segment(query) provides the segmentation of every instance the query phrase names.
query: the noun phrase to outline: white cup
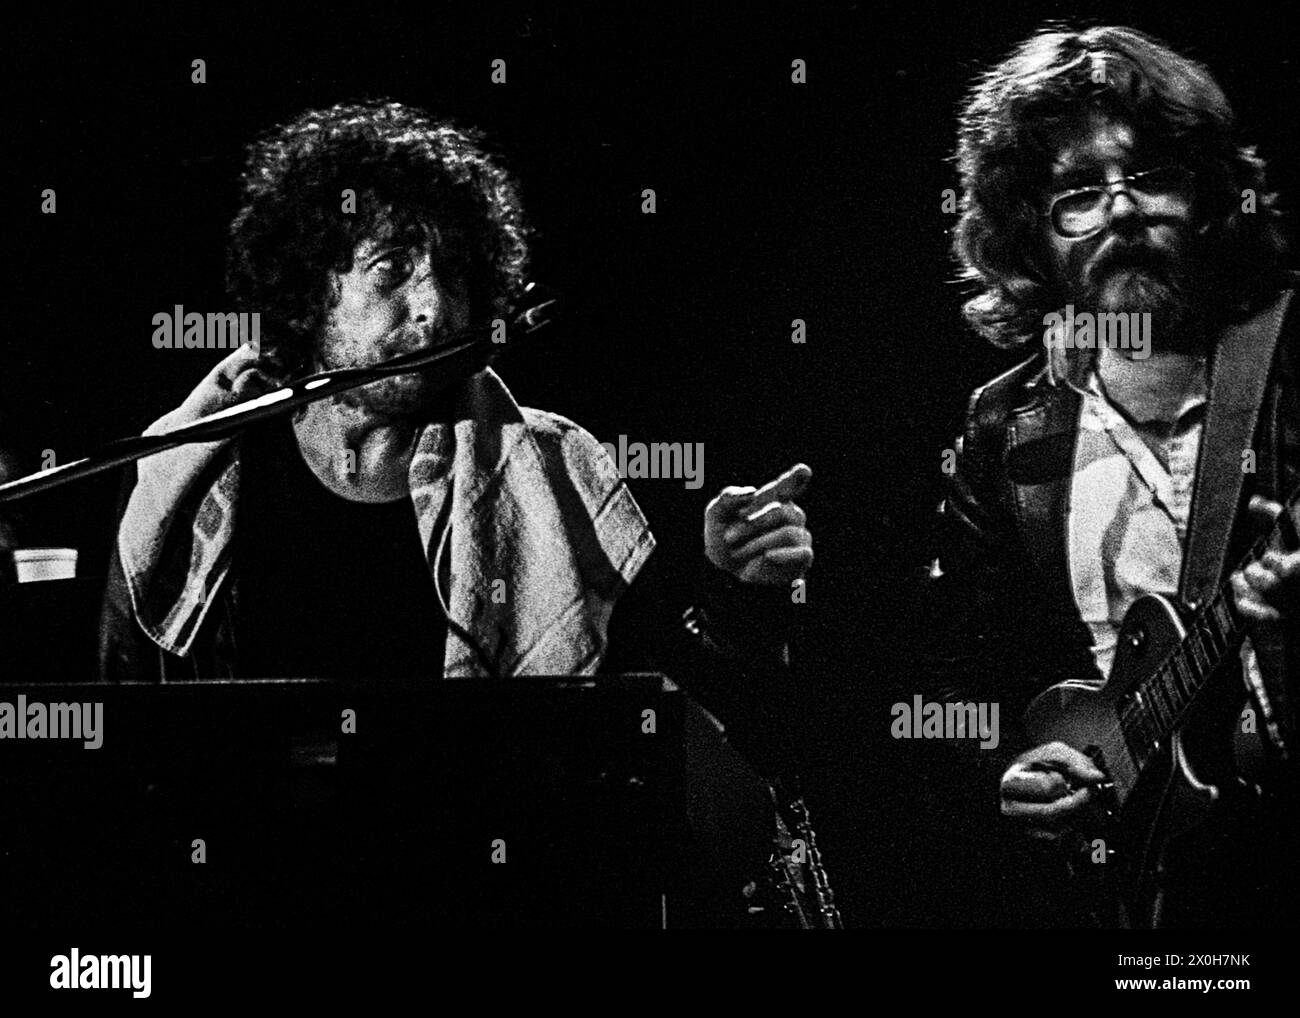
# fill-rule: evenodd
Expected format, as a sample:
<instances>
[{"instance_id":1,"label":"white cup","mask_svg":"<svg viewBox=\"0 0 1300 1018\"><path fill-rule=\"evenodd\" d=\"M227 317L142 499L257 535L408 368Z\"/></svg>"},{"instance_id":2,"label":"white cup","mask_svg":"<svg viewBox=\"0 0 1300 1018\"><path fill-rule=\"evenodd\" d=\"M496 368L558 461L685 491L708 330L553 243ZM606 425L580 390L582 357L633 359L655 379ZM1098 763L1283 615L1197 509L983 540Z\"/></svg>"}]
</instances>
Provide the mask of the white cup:
<instances>
[{"instance_id":1,"label":"white cup","mask_svg":"<svg viewBox=\"0 0 1300 1018\"><path fill-rule=\"evenodd\" d=\"M26 583L70 579L75 578L78 553L77 549L67 548L29 548L12 550L17 583Z\"/></svg>"}]
</instances>

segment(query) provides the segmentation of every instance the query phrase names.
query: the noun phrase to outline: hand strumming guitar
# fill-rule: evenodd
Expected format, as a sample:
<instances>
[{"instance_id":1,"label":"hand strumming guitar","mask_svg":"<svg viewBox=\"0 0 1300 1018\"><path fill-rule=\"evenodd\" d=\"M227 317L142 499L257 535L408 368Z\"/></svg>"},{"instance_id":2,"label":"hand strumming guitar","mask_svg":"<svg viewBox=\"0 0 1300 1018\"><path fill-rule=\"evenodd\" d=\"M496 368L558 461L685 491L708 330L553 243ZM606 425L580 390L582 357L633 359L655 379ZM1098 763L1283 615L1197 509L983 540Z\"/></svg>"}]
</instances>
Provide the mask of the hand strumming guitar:
<instances>
[{"instance_id":1,"label":"hand strumming guitar","mask_svg":"<svg viewBox=\"0 0 1300 1018\"><path fill-rule=\"evenodd\" d=\"M1002 815L1026 821L1030 837L1056 841L1091 801L1091 785L1104 780L1104 775L1087 756L1062 742L1053 742L1038 746L1020 755L1003 774L1000 785Z\"/></svg>"}]
</instances>

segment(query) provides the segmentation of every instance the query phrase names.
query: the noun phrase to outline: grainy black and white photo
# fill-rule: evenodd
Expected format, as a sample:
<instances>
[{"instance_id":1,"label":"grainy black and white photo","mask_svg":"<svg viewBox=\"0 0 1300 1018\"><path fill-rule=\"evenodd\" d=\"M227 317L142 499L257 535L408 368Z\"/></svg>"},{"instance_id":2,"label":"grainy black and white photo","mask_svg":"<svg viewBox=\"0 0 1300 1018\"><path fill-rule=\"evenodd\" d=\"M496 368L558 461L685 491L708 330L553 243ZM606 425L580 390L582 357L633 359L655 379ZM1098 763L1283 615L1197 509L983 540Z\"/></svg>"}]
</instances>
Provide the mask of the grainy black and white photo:
<instances>
[{"instance_id":1,"label":"grainy black and white photo","mask_svg":"<svg viewBox=\"0 0 1300 1018\"><path fill-rule=\"evenodd\" d=\"M1226 1008L1281 994L1289 973L1277 936L1300 912L1300 306L1296 306L1297 67L1283 6L1189 10L1172 4L872 5L838 1L769 7L464 4L144 13L29 10L13 16L4 46L11 98L10 333L0 364L0 980L15 999L42 1004L285 1000L398 1005L436 953L441 980L476 969L525 994L522 960L595 1000L616 956L633 985L672 985L682 955L705 985L839 983L963 1000L980 985L1010 1002L1213 994ZM731 942L701 953L688 930ZM759 966L724 962L763 943Z\"/></svg>"}]
</instances>

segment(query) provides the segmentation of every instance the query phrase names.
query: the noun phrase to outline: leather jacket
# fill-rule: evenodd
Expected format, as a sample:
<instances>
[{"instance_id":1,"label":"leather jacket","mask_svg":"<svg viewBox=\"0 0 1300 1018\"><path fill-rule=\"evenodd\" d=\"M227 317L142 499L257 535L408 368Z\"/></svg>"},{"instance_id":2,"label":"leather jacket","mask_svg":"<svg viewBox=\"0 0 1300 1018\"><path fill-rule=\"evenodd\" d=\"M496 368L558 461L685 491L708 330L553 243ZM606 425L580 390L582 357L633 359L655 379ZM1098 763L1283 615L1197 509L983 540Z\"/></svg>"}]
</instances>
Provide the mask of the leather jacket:
<instances>
[{"instance_id":1,"label":"leather jacket","mask_svg":"<svg viewBox=\"0 0 1300 1018\"><path fill-rule=\"evenodd\" d=\"M919 662L927 688L936 700L1000 701L1004 730L1000 751L979 756L998 771L1027 745L1018 723L1029 700L1049 686L1073 678L1096 680L1090 636L1077 611L1070 577L1067 519L1081 396L1066 384L1052 384L1045 351L977 389L971 396L927 558L930 565L920 621L924 649ZM1292 300L1282 325L1255 434L1256 471L1246 474L1241 507L1256 493L1282 503L1300 481L1300 301ZM1292 756L1299 755L1297 640L1288 638L1286 647L1269 658L1258 648L1266 685ZM1239 506L1227 562L1237 562L1258 534Z\"/></svg>"}]
</instances>

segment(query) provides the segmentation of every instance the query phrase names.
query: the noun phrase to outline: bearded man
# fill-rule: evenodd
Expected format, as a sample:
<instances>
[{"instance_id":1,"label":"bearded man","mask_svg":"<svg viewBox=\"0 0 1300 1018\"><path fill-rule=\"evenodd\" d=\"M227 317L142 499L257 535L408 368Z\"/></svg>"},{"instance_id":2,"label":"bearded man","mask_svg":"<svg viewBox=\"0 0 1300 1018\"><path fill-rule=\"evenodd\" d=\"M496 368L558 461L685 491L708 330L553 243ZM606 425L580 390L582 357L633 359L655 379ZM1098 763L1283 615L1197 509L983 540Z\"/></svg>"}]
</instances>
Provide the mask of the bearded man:
<instances>
[{"instance_id":1,"label":"bearded man","mask_svg":"<svg viewBox=\"0 0 1300 1018\"><path fill-rule=\"evenodd\" d=\"M928 674L943 699L1000 702L1003 718L1018 718L1033 697L1054 684L1099 691L1110 678L1124 613L1143 594L1176 596L1191 561L1189 525L1220 510L1234 519L1226 562L1235 563L1260 530L1248 507L1271 520L1300 480L1300 408L1293 276L1282 271L1278 216L1260 158L1238 139L1232 109L1208 70L1137 30L1105 27L1037 33L977 82L961 115L957 158L965 194L953 248L977 294L964 306L967 320L998 347L1034 346L1031 358L971 396L931 555ZM1250 700L1233 755L1235 775L1266 790L1269 819L1259 828L1229 822L1182 858L1165 859L1155 921L1163 926L1261 921L1270 905L1294 914L1293 860L1285 862L1295 813L1297 594L1300 552L1274 550L1230 578L1238 623L1251 632L1225 681ZM1084 745L1032 740L1023 730L1002 736L1005 752L980 754L1005 816L1038 839L1077 847L1079 833L1094 830L1110 778ZM1237 464L1240 494L1227 499L1202 490L1223 419L1214 415L1244 335L1276 352L1258 364L1261 396L1249 406L1258 417L1239 445L1213 454ZM1126 922L1125 916L1062 905L1058 922ZM1080 320L1137 323L1141 328L1100 338L1074 328Z\"/></svg>"},{"instance_id":2,"label":"bearded man","mask_svg":"<svg viewBox=\"0 0 1300 1018\"><path fill-rule=\"evenodd\" d=\"M322 400L224 441L182 447L141 461L119 527L101 626L101 670L106 679L173 679L588 674L602 667L613 606L655 547L647 523L607 454L585 430L558 415L519 407L491 367L451 377L428 371L393 376ZM528 233L514 180L483 149L480 136L394 102L311 110L250 146L240 209L230 229L228 284L239 310L261 313L261 343L242 347L214 367L182 404L146 432L164 432L316 371L363 367L445 344L471 326L513 317L524 297ZM696 644L730 661L782 668L785 624L773 624L774 597L789 611L791 586L812 564L811 538L795 499L811 472L801 464L765 487L729 487L709 504L703 521L709 581L690 628ZM640 659L623 651L627 666L673 668L672 658Z\"/></svg>"}]
</instances>

